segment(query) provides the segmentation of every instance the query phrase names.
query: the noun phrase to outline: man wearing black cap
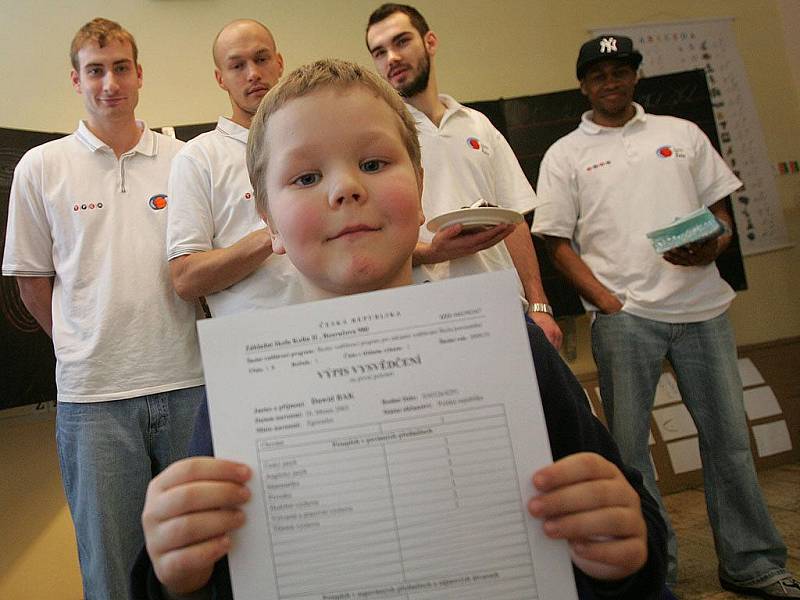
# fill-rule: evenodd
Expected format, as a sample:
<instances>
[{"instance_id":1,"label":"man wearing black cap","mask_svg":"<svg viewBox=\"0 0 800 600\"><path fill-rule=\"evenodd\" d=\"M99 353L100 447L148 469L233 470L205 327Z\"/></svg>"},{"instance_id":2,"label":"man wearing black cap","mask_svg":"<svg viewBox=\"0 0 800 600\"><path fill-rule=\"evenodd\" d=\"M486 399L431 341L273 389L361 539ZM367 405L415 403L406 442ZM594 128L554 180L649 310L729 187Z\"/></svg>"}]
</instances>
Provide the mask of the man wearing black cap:
<instances>
[{"instance_id":1,"label":"man wearing black cap","mask_svg":"<svg viewBox=\"0 0 800 600\"><path fill-rule=\"evenodd\" d=\"M537 192L541 203L535 214L533 231L546 239L557 267L576 285L592 318L592 343L607 420L625 461L642 471L647 489L660 500L648 448L650 416L664 357L671 361L684 402L698 429L708 511L718 553L720 582L725 589L768 598L800 598L800 583L785 570L786 548L771 520L755 476L743 404L734 337L726 312L735 294L718 273L714 261L731 241L731 220L723 199L741 185L698 127L682 119L647 114L633 99L641 56L627 36L603 35L582 45L577 62L577 78L593 110L585 113L578 128L550 147L541 164ZM722 235L657 254L645 234L705 206L722 223ZM668 579L674 583L677 577L675 533L670 532L670 571Z\"/></svg>"}]
</instances>

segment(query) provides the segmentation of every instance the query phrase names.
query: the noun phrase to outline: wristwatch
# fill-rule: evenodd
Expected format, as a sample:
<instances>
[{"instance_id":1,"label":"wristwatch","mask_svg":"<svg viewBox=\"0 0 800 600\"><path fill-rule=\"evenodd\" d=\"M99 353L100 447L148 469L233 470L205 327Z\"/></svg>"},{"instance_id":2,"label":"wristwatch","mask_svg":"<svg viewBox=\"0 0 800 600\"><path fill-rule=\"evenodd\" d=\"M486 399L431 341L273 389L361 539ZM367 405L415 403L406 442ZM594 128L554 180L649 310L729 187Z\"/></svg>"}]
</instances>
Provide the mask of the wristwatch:
<instances>
[{"instance_id":1,"label":"wristwatch","mask_svg":"<svg viewBox=\"0 0 800 600\"><path fill-rule=\"evenodd\" d=\"M546 313L552 317L554 314L552 308L549 304L545 303L530 303L529 308L529 312L535 312Z\"/></svg>"}]
</instances>

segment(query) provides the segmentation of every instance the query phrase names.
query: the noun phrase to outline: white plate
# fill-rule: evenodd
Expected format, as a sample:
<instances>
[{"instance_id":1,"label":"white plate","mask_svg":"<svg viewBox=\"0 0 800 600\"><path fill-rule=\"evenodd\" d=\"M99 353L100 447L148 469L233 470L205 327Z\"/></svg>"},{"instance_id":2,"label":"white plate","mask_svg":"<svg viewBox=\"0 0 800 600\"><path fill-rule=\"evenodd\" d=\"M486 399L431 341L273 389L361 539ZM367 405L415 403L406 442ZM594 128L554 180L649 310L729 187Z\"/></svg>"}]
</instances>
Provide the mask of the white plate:
<instances>
[{"instance_id":1,"label":"white plate","mask_svg":"<svg viewBox=\"0 0 800 600\"><path fill-rule=\"evenodd\" d=\"M515 224L523 221L523 215L516 211L510 209L495 207L476 207L456 210L442 214L429 221L426 226L428 230L434 233L443 228L458 224L462 224L464 230L482 229L501 224Z\"/></svg>"}]
</instances>

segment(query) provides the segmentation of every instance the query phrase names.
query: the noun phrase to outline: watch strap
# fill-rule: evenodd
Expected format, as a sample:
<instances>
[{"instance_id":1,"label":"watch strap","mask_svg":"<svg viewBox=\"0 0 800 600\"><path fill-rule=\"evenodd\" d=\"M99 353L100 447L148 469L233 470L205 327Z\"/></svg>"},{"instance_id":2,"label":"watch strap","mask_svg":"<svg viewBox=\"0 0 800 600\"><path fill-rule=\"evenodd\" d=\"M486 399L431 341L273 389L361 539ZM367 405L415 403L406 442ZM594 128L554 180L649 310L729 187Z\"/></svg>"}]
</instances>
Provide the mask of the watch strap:
<instances>
[{"instance_id":1,"label":"watch strap","mask_svg":"<svg viewBox=\"0 0 800 600\"><path fill-rule=\"evenodd\" d=\"M530 303L529 308L529 312L536 312L545 313L551 316L555 316L554 315L552 308L549 304L545 303Z\"/></svg>"}]
</instances>

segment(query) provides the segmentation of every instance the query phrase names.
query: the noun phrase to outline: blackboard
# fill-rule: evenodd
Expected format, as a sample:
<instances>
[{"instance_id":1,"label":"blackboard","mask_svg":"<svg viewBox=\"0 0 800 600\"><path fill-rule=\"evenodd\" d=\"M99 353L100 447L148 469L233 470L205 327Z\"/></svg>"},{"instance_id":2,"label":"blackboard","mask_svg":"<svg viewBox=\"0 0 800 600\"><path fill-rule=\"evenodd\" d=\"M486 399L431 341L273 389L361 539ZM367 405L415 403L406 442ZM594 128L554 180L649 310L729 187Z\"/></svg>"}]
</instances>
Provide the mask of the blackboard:
<instances>
[{"instance_id":1,"label":"blackboard","mask_svg":"<svg viewBox=\"0 0 800 600\"><path fill-rule=\"evenodd\" d=\"M590 108L579 88L546 94L484 102L474 102L467 105L484 113L509 142L531 184L535 187L542 158L551 144L576 128L583 112ZM649 113L670 115L693 121L705 132L718 152L720 147L704 70L695 70L641 79L636 89L636 99ZM556 316L577 315L584 312L576 290L556 270L542 241L534 236L534 242L542 274L543 284ZM723 278L736 290L747 289L738 236L734 235L732 243L717 260L717 265ZM728 209L733 215L728 198ZM534 215L528 215L529 224Z\"/></svg>"},{"instance_id":2,"label":"blackboard","mask_svg":"<svg viewBox=\"0 0 800 600\"><path fill-rule=\"evenodd\" d=\"M52 343L48 335L44 333L22 304L14 277L0 277L0 338L2 342L0 349L0 409L52 401L56 400L55 369L55 360ZM47 133L0 128L0 210L2 230L0 252L4 253L5 235L8 216L8 203L14 168L27 149L64 136L59 133Z\"/></svg>"},{"instance_id":3,"label":"blackboard","mask_svg":"<svg viewBox=\"0 0 800 600\"><path fill-rule=\"evenodd\" d=\"M176 138L185 142L190 140L199 135L215 129L216 127L216 122L211 122L205 123L187 125L175 126L174 129Z\"/></svg>"}]
</instances>

